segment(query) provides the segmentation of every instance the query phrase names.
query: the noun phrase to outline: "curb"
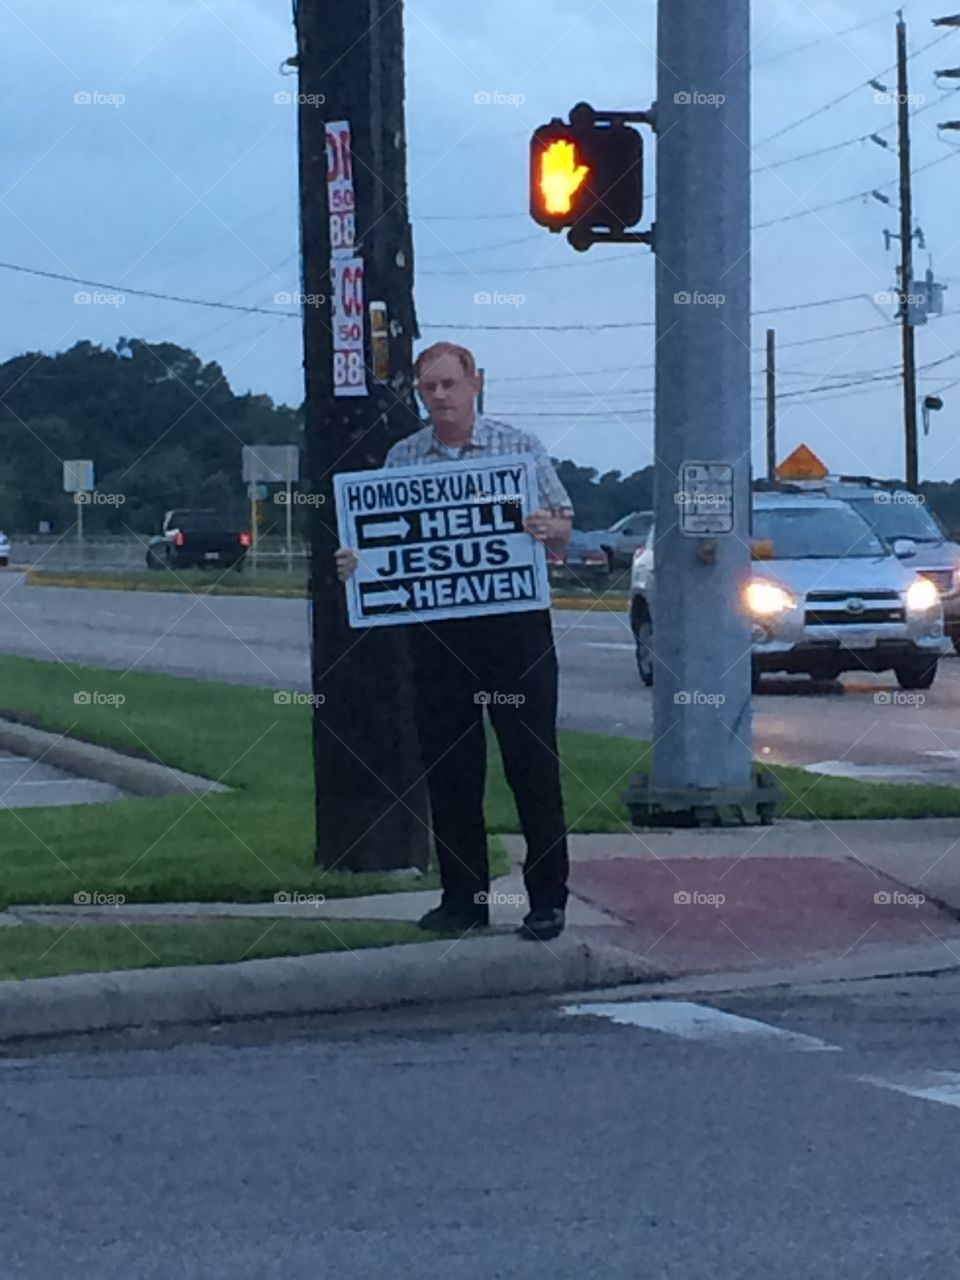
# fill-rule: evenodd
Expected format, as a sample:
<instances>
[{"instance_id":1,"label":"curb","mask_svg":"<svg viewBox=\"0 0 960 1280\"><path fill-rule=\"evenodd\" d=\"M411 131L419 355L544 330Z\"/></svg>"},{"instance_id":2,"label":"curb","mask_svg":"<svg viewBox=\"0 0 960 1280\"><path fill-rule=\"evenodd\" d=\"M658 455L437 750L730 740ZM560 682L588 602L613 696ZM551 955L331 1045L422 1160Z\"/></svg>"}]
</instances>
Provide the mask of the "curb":
<instances>
[{"instance_id":1,"label":"curb","mask_svg":"<svg viewBox=\"0 0 960 1280\"><path fill-rule=\"evenodd\" d=\"M218 782L172 768L160 763L125 755L107 748L8 720L0 720L0 749L46 763L86 778L105 783L138 796L161 797L176 795L197 795L231 790Z\"/></svg>"},{"instance_id":2,"label":"curb","mask_svg":"<svg viewBox=\"0 0 960 1280\"><path fill-rule=\"evenodd\" d=\"M229 964L125 971L0 982L0 1044L77 1034L148 1029L278 1016L327 1014L511 996L546 994L660 980L666 976L635 956L616 947L568 935L549 946L537 946L511 935L466 941L444 941L302 957L286 957Z\"/></svg>"}]
</instances>

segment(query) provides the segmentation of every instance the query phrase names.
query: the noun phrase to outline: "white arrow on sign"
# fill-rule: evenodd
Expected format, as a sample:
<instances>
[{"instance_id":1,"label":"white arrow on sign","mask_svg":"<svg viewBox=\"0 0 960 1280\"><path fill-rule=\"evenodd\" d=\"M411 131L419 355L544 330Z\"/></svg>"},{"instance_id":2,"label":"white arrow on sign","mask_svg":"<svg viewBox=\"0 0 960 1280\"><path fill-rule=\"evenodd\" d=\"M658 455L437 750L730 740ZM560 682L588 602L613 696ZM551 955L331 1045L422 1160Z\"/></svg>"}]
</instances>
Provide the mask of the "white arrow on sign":
<instances>
[{"instance_id":1,"label":"white arrow on sign","mask_svg":"<svg viewBox=\"0 0 960 1280\"><path fill-rule=\"evenodd\" d=\"M406 588L396 588L381 589L374 591L365 588L364 595L364 606L376 606L397 604L406 605L411 597Z\"/></svg>"},{"instance_id":2,"label":"white arrow on sign","mask_svg":"<svg viewBox=\"0 0 960 1280\"><path fill-rule=\"evenodd\" d=\"M412 527L410 523L404 518L397 519L368 524L364 531L364 536L368 538L373 537L405 537Z\"/></svg>"}]
</instances>

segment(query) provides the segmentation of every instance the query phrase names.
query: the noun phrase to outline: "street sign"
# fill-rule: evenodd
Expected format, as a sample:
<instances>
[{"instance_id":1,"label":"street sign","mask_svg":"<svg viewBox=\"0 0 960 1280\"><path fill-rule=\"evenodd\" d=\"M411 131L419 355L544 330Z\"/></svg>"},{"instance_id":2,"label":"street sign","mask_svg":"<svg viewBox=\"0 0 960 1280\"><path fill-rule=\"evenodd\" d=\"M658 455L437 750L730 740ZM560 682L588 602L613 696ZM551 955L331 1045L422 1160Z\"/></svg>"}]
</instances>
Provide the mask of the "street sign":
<instances>
[{"instance_id":1,"label":"street sign","mask_svg":"<svg viewBox=\"0 0 960 1280\"><path fill-rule=\"evenodd\" d=\"M782 480L823 480L829 475L828 469L819 457L805 444L799 444L777 468L777 479Z\"/></svg>"},{"instance_id":2,"label":"street sign","mask_svg":"<svg viewBox=\"0 0 960 1280\"><path fill-rule=\"evenodd\" d=\"M297 445L258 445L242 447L242 479L248 483L298 483L300 476L300 451ZM266 497L266 491L260 496Z\"/></svg>"},{"instance_id":3,"label":"street sign","mask_svg":"<svg viewBox=\"0 0 960 1280\"><path fill-rule=\"evenodd\" d=\"M92 492L95 488L94 464L92 460L64 460L63 465L63 490L67 493Z\"/></svg>"},{"instance_id":4,"label":"street sign","mask_svg":"<svg viewBox=\"0 0 960 1280\"><path fill-rule=\"evenodd\" d=\"M679 512L679 525L682 533L689 536L707 536L733 533L734 527L733 466L727 463L707 462L684 462L681 467L680 489L676 496Z\"/></svg>"},{"instance_id":5,"label":"street sign","mask_svg":"<svg viewBox=\"0 0 960 1280\"><path fill-rule=\"evenodd\" d=\"M549 608L551 603L544 545L523 530L523 519L538 508L536 476L530 457L508 455L471 462L405 467L335 475L334 481L340 542L357 550L360 565L347 584L348 619L352 628L425 622Z\"/></svg>"}]
</instances>

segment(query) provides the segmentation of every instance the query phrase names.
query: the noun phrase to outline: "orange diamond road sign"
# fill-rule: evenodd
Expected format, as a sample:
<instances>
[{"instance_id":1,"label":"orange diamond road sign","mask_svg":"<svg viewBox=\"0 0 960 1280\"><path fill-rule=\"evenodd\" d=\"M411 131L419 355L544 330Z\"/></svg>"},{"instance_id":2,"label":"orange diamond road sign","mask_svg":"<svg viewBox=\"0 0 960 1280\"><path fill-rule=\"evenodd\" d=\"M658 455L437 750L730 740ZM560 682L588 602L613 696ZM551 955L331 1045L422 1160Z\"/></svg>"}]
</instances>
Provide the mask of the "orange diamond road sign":
<instances>
[{"instance_id":1,"label":"orange diamond road sign","mask_svg":"<svg viewBox=\"0 0 960 1280\"><path fill-rule=\"evenodd\" d=\"M826 478L829 473L827 468L815 453L805 445L801 444L777 467L777 478L781 480L821 480Z\"/></svg>"}]
</instances>

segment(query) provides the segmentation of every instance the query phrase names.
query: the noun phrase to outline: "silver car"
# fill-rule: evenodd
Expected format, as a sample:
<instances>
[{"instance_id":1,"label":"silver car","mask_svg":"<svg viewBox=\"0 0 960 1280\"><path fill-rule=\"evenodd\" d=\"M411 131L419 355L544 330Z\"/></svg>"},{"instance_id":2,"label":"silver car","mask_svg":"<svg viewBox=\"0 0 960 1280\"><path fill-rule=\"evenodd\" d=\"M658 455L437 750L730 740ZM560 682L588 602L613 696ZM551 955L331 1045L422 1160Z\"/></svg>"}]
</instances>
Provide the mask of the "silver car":
<instances>
[{"instance_id":1,"label":"silver car","mask_svg":"<svg viewBox=\"0 0 960 1280\"><path fill-rule=\"evenodd\" d=\"M879 538L914 571L931 580L938 588L943 606L945 631L956 648L960 639L960 546L950 540L934 514L928 508L923 497L899 485L858 477L841 476L824 481L824 490L830 496L846 501L865 518Z\"/></svg>"},{"instance_id":2,"label":"silver car","mask_svg":"<svg viewBox=\"0 0 960 1280\"><path fill-rule=\"evenodd\" d=\"M756 558L741 603L753 622L753 668L756 680L764 672L806 673L817 679L834 679L845 670L892 671L903 689L924 689L933 684L940 656L951 647L945 633L940 595L933 583L906 567L873 532L868 523L843 501L813 494L767 493L753 495L753 535ZM646 686L653 683L656 606L653 539L634 559L631 587L631 620L640 677Z\"/></svg>"}]
</instances>

